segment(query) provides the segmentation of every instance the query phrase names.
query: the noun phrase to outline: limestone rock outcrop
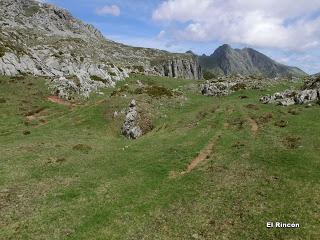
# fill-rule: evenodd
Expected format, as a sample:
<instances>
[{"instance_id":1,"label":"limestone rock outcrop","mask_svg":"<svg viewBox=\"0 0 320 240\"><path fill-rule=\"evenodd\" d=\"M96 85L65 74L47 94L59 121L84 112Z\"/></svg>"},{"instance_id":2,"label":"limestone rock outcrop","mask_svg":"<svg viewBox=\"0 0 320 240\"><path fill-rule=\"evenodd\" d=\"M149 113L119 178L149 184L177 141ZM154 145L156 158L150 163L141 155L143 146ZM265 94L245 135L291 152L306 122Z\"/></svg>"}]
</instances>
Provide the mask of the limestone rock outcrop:
<instances>
[{"instance_id":1,"label":"limestone rock outcrop","mask_svg":"<svg viewBox=\"0 0 320 240\"><path fill-rule=\"evenodd\" d=\"M128 138L131 139L136 139L142 136L143 133L141 129L138 125L139 113L138 115L136 101L134 100L132 100L129 106L129 108L126 114L124 123L122 127L122 134Z\"/></svg>"},{"instance_id":2,"label":"limestone rock outcrop","mask_svg":"<svg viewBox=\"0 0 320 240\"><path fill-rule=\"evenodd\" d=\"M236 91L247 89L260 89L264 87L269 86L279 81L279 78L266 78L259 76L246 76L238 74L237 75L227 76L221 76L207 81L203 84L200 85L200 90L203 95L208 96L223 96L228 95ZM285 80L287 79L282 79Z\"/></svg>"},{"instance_id":3,"label":"limestone rock outcrop","mask_svg":"<svg viewBox=\"0 0 320 240\"><path fill-rule=\"evenodd\" d=\"M196 57L190 54L179 54L153 49L131 47L108 40L96 29L92 25L86 24L72 16L67 10L59 8L53 5L33 0L0 0L0 75L7 75L30 74L51 77L56 85L61 77L77 76L80 85L86 85L81 88L87 88L87 85L94 84L88 89L96 89L96 86L105 87L114 86L116 81L126 78L132 72L190 79L199 79L203 76ZM63 81L62 86L66 85Z\"/></svg>"},{"instance_id":4,"label":"limestone rock outcrop","mask_svg":"<svg viewBox=\"0 0 320 240\"><path fill-rule=\"evenodd\" d=\"M202 71L200 66L199 68L199 64L197 58L191 55L189 56L191 57L183 59L181 58L177 58L169 60L161 61L154 61L150 63L155 65L152 66L152 67L155 73L162 76L166 76L175 78L196 79L201 79L202 77ZM192 59L191 61L189 60Z\"/></svg>"},{"instance_id":5,"label":"limestone rock outcrop","mask_svg":"<svg viewBox=\"0 0 320 240\"><path fill-rule=\"evenodd\" d=\"M272 95L264 96L259 100L265 104L269 103L273 103L284 106L288 106L296 104L303 104L315 102L320 101L320 78L315 79L311 78L306 81L302 89L300 90L284 90L286 91L276 93Z\"/></svg>"}]
</instances>

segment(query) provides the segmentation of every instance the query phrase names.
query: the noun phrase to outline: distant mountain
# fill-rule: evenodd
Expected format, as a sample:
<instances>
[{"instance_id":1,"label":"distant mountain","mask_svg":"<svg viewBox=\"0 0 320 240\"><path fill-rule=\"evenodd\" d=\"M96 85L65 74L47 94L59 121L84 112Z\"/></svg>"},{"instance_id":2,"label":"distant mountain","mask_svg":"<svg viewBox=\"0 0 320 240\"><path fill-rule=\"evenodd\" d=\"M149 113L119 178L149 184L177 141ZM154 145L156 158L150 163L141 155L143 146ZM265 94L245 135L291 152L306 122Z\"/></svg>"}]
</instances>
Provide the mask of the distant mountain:
<instances>
[{"instance_id":1,"label":"distant mountain","mask_svg":"<svg viewBox=\"0 0 320 240\"><path fill-rule=\"evenodd\" d=\"M308 75L303 71L296 67L292 67L281 64L275 61L263 54L251 48L238 49L234 49L229 45L225 44L216 49L214 53L209 56L203 55L199 57L200 64L204 71L208 71L216 73L228 75L235 74L241 74L245 75L256 74L263 75L268 77L272 77L292 75Z\"/></svg>"},{"instance_id":2,"label":"distant mountain","mask_svg":"<svg viewBox=\"0 0 320 240\"><path fill-rule=\"evenodd\" d=\"M316 74L312 75L315 77L320 77L320 73L318 73Z\"/></svg>"}]
</instances>

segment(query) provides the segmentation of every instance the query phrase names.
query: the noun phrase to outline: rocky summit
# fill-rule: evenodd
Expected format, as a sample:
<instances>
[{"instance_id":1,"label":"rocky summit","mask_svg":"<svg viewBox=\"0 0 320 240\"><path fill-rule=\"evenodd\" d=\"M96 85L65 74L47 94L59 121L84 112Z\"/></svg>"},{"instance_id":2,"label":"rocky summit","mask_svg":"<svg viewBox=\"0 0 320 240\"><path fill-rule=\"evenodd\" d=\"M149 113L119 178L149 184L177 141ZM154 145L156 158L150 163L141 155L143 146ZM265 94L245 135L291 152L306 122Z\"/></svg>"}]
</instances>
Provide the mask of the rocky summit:
<instances>
[{"instance_id":1,"label":"rocky summit","mask_svg":"<svg viewBox=\"0 0 320 240\"><path fill-rule=\"evenodd\" d=\"M30 74L50 77L55 80L54 85L54 91L61 97L69 98L71 94L66 92L73 88L73 93L79 93L87 97L92 90L106 86L114 86L116 81L126 78L130 72L138 72L146 74L191 79L200 79L202 75L198 62L197 57L191 54L176 54L154 49L131 47L108 40L96 29L92 25L86 24L72 16L67 10L59 8L53 5L32 0L0 0L0 74L12 76L22 74ZM62 86L57 86L58 82L62 82Z\"/></svg>"},{"instance_id":2,"label":"rocky summit","mask_svg":"<svg viewBox=\"0 0 320 240\"><path fill-rule=\"evenodd\" d=\"M298 68L286 66L275 61L263 54L251 48L237 49L233 49L230 45L225 44L216 49L212 55L208 56L205 55L199 56L200 66L206 71L212 72L216 74L222 74L226 75L237 74L249 75L253 74L258 75L262 75L268 77L281 77L290 75L299 76L303 76L307 74Z\"/></svg>"}]
</instances>

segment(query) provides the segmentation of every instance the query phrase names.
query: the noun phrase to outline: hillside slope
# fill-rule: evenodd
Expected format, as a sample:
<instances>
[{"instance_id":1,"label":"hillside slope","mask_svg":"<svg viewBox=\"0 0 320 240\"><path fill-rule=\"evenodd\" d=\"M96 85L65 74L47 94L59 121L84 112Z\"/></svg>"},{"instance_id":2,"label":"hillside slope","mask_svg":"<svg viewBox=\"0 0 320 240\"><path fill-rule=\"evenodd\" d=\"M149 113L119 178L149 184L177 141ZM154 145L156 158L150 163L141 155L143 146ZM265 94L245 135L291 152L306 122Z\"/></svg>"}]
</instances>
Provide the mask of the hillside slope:
<instances>
[{"instance_id":1,"label":"hillside slope","mask_svg":"<svg viewBox=\"0 0 320 240\"><path fill-rule=\"evenodd\" d=\"M293 85L282 83L259 90L243 90L224 97L204 97L198 91L198 82L194 81L137 75L133 75L125 81L118 82L117 87L122 90L115 94L112 88L102 89L104 96L93 94L88 101L67 105L53 103L46 98L49 94L43 80L28 76L23 79L0 76L0 227L0 239L44 239L48 240L65 239L77 240L114 239L150 240L157 239L179 240L184 239L235 239L240 240L257 239L261 240L280 239L319 239L319 212L320 169L319 160L319 119L320 109L318 105L309 106L295 105L285 108L259 102L260 97L269 93L282 91ZM129 140L122 136L120 131L125 115L114 117L114 113L128 108L131 99L135 99L139 110L151 119L153 130L137 140ZM268 229L265 224L270 221L300 222L300 229ZM180 94L161 96L139 91L141 83L147 87L162 87L170 92L177 90ZM202 160L196 166L192 165L200 156Z\"/></svg>"},{"instance_id":2,"label":"hillside slope","mask_svg":"<svg viewBox=\"0 0 320 240\"><path fill-rule=\"evenodd\" d=\"M306 75L306 73L299 69L295 67L291 67L278 63L265 55L255 50L250 48L238 49L232 49L229 45L225 44L216 49L212 55L208 56L204 55L199 57L200 63L203 69L217 73L228 75L233 74L242 74L246 75L253 74L260 74L269 77L274 77L292 75Z\"/></svg>"},{"instance_id":3,"label":"hillside slope","mask_svg":"<svg viewBox=\"0 0 320 240\"><path fill-rule=\"evenodd\" d=\"M1 0L0 5L0 75L16 75L22 73L30 73L35 75L52 76L77 76L81 82L91 82L91 76L96 76L106 85L114 85L114 82L127 76L131 72L142 72L149 74L190 79L198 79L202 77L197 58L189 54L176 54L153 49L131 47L108 40L95 28L75 18L67 11L52 5L31 0Z\"/></svg>"}]
</instances>

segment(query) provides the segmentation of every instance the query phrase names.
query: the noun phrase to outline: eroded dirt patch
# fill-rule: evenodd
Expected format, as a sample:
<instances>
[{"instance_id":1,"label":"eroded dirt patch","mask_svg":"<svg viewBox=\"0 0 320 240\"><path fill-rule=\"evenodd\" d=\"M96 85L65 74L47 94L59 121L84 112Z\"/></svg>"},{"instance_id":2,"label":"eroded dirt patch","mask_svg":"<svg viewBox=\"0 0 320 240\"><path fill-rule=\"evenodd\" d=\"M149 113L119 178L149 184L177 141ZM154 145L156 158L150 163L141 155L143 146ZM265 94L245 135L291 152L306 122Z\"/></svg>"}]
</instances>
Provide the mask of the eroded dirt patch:
<instances>
[{"instance_id":1,"label":"eroded dirt patch","mask_svg":"<svg viewBox=\"0 0 320 240\"><path fill-rule=\"evenodd\" d=\"M209 158L212 153L214 150L214 148L219 140L220 140L221 136L219 133L218 135L211 140L200 152L188 165L185 171L181 172L180 175L185 175L183 174L189 173L194 169L202 162Z\"/></svg>"},{"instance_id":2,"label":"eroded dirt patch","mask_svg":"<svg viewBox=\"0 0 320 240\"><path fill-rule=\"evenodd\" d=\"M251 132L252 136L256 136L257 132L259 128L257 123L254 119L250 118L248 118L249 126L250 124Z\"/></svg>"},{"instance_id":3,"label":"eroded dirt patch","mask_svg":"<svg viewBox=\"0 0 320 240\"><path fill-rule=\"evenodd\" d=\"M246 108L254 110L259 110L258 106L253 104L249 104L245 106Z\"/></svg>"},{"instance_id":4,"label":"eroded dirt patch","mask_svg":"<svg viewBox=\"0 0 320 240\"><path fill-rule=\"evenodd\" d=\"M296 149L300 146L301 142L301 138L297 136L287 136L282 140L282 144L288 149Z\"/></svg>"},{"instance_id":5,"label":"eroded dirt patch","mask_svg":"<svg viewBox=\"0 0 320 240\"><path fill-rule=\"evenodd\" d=\"M68 106L72 105L71 103L65 100L58 98L60 97L54 96L53 95L48 97L47 96L47 100L49 100L51 102L63 105L67 105Z\"/></svg>"}]
</instances>

